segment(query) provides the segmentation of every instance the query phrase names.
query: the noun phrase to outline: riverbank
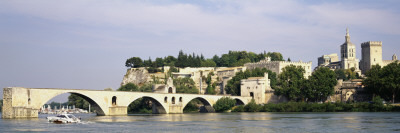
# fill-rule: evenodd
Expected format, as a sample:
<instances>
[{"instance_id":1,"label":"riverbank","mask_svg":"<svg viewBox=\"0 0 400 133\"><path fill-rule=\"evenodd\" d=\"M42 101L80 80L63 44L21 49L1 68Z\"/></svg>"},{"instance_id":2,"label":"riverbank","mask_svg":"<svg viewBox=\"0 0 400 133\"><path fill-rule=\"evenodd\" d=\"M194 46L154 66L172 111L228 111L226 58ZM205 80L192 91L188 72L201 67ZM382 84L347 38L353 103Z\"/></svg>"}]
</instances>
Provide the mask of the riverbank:
<instances>
[{"instance_id":1,"label":"riverbank","mask_svg":"<svg viewBox=\"0 0 400 133\"><path fill-rule=\"evenodd\" d=\"M253 102L248 103L250 104L244 105L236 106L232 108L232 112L400 112L400 106L396 106L389 104L384 104L381 102L363 102L345 103L341 102L333 103L317 103L295 102L291 102L283 103L258 105Z\"/></svg>"}]
</instances>

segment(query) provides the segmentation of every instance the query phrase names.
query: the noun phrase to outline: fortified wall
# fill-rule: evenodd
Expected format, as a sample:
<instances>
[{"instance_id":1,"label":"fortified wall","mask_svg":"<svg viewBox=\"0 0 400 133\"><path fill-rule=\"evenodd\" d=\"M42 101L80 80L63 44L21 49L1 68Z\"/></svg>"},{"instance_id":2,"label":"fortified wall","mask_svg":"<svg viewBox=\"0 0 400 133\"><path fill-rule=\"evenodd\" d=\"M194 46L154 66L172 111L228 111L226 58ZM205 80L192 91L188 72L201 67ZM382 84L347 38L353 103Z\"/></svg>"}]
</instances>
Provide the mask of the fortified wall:
<instances>
[{"instance_id":1,"label":"fortified wall","mask_svg":"<svg viewBox=\"0 0 400 133\"><path fill-rule=\"evenodd\" d=\"M244 66L249 70L257 68L266 68L274 72L278 75L281 73L283 68L290 65L299 66L303 68L305 70L304 77L307 78L310 76L311 76L312 70L311 71L312 62L306 62L298 61L300 62L282 61L271 61L270 57L266 57L266 59L259 61L261 62L253 63L246 63Z\"/></svg>"}]
</instances>

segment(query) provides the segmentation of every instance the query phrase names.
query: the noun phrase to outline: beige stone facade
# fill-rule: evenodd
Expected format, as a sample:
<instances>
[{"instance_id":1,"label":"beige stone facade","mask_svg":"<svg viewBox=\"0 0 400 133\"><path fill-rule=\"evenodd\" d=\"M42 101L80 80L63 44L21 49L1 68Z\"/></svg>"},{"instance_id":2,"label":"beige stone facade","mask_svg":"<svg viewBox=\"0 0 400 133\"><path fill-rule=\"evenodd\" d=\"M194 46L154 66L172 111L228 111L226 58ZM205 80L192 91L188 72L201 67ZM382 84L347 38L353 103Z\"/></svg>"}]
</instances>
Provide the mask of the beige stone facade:
<instances>
[{"instance_id":1,"label":"beige stone facade","mask_svg":"<svg viewBox=\"0 0 400 133\"><path fill-rule=\"evenodd\" d=\"M338 62L339 60L339 58L337 54L335 53L328 55L324 55L318 58L318 66L322 66L321 65L325 66L331 64L329 63Z\"/></svg>"},{"instance_id":2,"label":"beige stone facade","mask_svg":"<svg viewBox=\"0 0 400 133\"><path fill-rule=\"evenodd\" d=\"M241 86L240 88L241 92L241 96L252 97L252 99L254 99L257 104L274 103L286 102L288 101L286 97L284 96L279 96L274 94L274 90L271 88L270 84L270 80L268 77L268 73L266 73L265 72L264 77L251 77L247 79L242 79L241 82Z\"/></svg>"},{"instance_id":3,"label":"beige stone facade","mask_svg":"<svg viewBox=\"0 0 400 133\"><path fill-rule=\"evenodd\" d=\"M364 74L369 70L370 70L373 65L379 65L382 67L383 67L393 62L397 61L397 57L395 54L392 56L392 60L383 60L382 55L382 42L380 41L369 41L361 44L362 50L362 59L360 62L360 68Z\"/></svg>"},{"instance_id":4,"label":"beige stone facade","mask_svg":"<svg viewBox=\"0 0 400 133\"><path fill-rule=\"evenodd\" d=\"M170 78L168 79L166 84L154 84L152 88L152 91L155 93L176 93L176 88L173 84L173 82L172 78Z\"/></svg>"},{"instance_id":5,"label":"beige stone facade","mask_svg":"<svg viewBox=\"0 0 400 133\"><path fill-rule=\"evenodd\" d=\"M251 77L247 79L243 79L240 81L241 85L240 88L241 92L241 96L252 97L255 101L258 104L265 103L265 93L267 89L268 91L272 90L270 86L270 79L268 79L268 73L266 73L265 72L264 77Z\"/></svg>"},{"instance_id":6,"label":"beige stone facade","mask_svg":"<svg viewBox=\"0 0 400 133\"><path fill-rule=\"evenodd\" d=\"M226 94L225 90L224 89L227 84L227 82L235 76L237 72L244 71L247 69L244 67L232 67L228 68L224 67L222 68L217 68L216 71L216 76L218 76L218 80L220 85L219 93L222 94Z\"/></svg>"},{"instance_id":7,"label":"beige stone facade","mask_svg":"<svg viewBox=\"0 0 400 133\"><path fill-rule=\"evenodd\" d=\"M246 63L244 66L247 68L245 69L251 70L257 68L266 68L274 72L278 75L281 73L283 68L290 65L299 66L303 68L305 70L304 77L307 78L310 76L311 76L312 71L311 66L312 66L312 62L311 61L307 62L303 62L301 61L297 62L287 61L271 61L270 57L266 57L266 59L256 63Z\"/></svg>"},{"instance_id":8,"label":"beige stone facade","mask_svg":"<svg viewBox=\"0 0 400 133\"><path fill-rule=\"evenodd\" d=\"M342 69L346 69L355 68L356 71L359 71L359 61L356 57L356 46L350 41L350 37L348 29L346 29L345 43L344 43L340 46L341 50L341 62L340 64Z\"/></svg>"},{"instance_id":9,"label":"beige stone facade","mask_svg":"<svg viewBox=\"0 0 400 133\"><path fill-rule=\"evenodd\" d=\"M344 102L357 101L355 102L367 101L371 100L371 95L365 91L365 90L362 84L362 80L360 79L355 79L347 81L342 81L344 80L340 79L337 84L334 88L334 92L335 92L333 95L329 96L326 102Z\"/></svg>"},{"instance_id":10,"label":"beige stone facade","mask_svg":"<svg viewBox=\"0 0 400 133\"><path fill-rule=\"evenodd\" d=\"M359 59L356 58L356 45L355 45L350 41L350 37L348 28L346 28L345 42L340 46L340 56L341 58L339 62L337 56L334 56L337 54L323 55L324 56L318 58L318 64L317 68L320 67L327 67L333 70L336 69L347 69L354 68L356 72L360 74Z\"/></svg>"}]
</instances>

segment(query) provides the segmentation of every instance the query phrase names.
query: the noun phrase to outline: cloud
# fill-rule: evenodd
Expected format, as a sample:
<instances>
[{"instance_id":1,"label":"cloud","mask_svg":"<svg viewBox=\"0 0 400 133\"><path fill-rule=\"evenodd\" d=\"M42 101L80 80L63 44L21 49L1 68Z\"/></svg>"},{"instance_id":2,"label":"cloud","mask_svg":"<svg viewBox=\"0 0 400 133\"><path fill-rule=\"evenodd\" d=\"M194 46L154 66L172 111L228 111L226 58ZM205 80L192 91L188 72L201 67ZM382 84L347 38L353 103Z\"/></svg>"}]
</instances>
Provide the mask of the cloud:
<instances>
[{"instance_id":1,"label":"cloud","mask_svg":"<svg viewBox=\"0 0 400 133\"><path fill-rule=\"evenodd\" d=\"M4 45L21 45L15 49L30 47L38 47L37 55L54 50L69 50L53 60L66 60L65 64L74 63L80 64L80 67L91 67L93 62L100 64L107 62L123 62L127 57L137 56L147 59L150 55L152 59L169 55L175 55L181 48L186 52L202 53L207 57L223 54L230 50L244 50L257 52L268 51L275 51L282 52L285 58L289 57L293 60L313 61L315 67L317 57L323 54L338 53L340 45L344 42L345 28L349 26L354 43L359 43L377 38L384 39L384 47L393 51L398 48L400 29L400 16L398 2L391 3L368 1L331 1L315 2L288 0L273 1L265 0L255 0L249 1L237 0L181 1L136 1L126 0L118 1L96 0L73 0L69 1L57 0L25 1L17 0L0 2L0 51L10 51L10 46L5 47ZM38 62L47 63L38 58L48 56L32 56L22 52L14 58L22 59L27 58L33 63ZM109 64L103 65L97 65L99 70L116 70L122 69ZM122 75L106 77L100 80L112 79L121 79ZM72 69L63 73L70 76L75 74ZM90 77L77 78L76 82L90 78ZM80 58L79 63L70 58ZM72 56L78 52L80 57ZM6 63L15 64L7 59ZM37 69L47 65L38 65ZM70 69L65 66L58 69ZM76 71L80 74L86 72ZM10 60L17 60L10 57ZM98 58L96 61L91 58Z\"/></svg>"}]
</instances>

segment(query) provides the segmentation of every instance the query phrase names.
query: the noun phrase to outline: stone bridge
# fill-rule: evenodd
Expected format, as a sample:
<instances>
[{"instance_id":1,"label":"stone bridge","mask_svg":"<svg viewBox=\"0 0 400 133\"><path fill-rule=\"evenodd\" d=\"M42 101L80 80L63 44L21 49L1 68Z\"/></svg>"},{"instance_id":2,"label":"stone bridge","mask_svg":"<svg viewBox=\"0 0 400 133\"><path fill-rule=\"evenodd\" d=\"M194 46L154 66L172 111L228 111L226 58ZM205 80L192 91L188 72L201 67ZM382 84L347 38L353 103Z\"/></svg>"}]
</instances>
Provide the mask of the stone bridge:
<instances>
[{"instance_id":1,"label":"stone bridge","mask_svg":"<svg viewBox=\"0 0 400 133\"><path fill-rule=\"evenodd\" d=\"M183 113L184 108L191 100L196 99L200 100L204 105L201 109L202 112L214 112L212 105L216 103L216 101L225 95L210 95L190 94L168 93L135 92L125 91L114 91L92 90L68 89L42 88L32 88L12 87L4 88L3 93L3 107L2 118L31 118L38 117L38 110L51 99L61 94L68 93L72 93L77 94L89 102L96 111L98 115L127 115L127 108L129 104L139 98L147 98L151 100L153 107L153 113ZM247 104L253 97L231 96L224 96L227 97L231 97L241 104Z\"/></svg>"}]
</instances>

